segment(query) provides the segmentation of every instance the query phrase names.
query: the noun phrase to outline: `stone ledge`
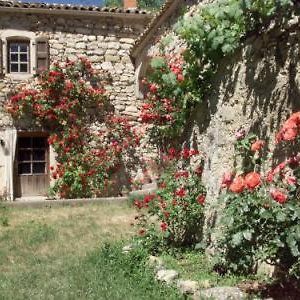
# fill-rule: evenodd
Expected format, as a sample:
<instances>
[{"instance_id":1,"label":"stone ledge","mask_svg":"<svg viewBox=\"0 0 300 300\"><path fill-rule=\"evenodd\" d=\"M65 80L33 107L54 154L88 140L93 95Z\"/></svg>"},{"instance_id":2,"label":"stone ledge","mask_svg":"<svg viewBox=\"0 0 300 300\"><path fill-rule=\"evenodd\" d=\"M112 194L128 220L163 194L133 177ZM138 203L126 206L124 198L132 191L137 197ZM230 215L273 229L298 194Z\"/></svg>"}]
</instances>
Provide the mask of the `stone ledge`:
<instances>
[{"instance_id":1,"label":"stone ledge","mask_svg":"<svg viewBox=\"0 0 300 300\"><path fill-rule=\"evenodd\" d=\"M1 202L4 204L10 207L27 208L46 208L57 207L72 206L90 204L101 204L105 203L110 204L118 202L126 202L128 199L128 197L108 197L104 198L86 198L72 199L52 200L40 199L34 200L36 199L29 200L31 199L25 200L19 199L18 201L8 202Z\"/></svg>"}]
</instances>

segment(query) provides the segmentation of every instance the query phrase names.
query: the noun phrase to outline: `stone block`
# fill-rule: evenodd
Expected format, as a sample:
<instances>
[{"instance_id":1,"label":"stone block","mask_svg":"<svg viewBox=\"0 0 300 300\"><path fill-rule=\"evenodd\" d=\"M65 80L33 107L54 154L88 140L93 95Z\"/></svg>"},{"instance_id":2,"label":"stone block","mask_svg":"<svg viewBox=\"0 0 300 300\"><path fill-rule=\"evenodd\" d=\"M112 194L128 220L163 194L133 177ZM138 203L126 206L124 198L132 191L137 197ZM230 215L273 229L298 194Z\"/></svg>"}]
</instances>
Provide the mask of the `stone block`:
<instances>
[{"instance_id":1,"label":"stone block","mask_svg":"<svg viewBox=\"0 0 300 300\"><path fill-rule=\"evenodd\" d=\"M77 42L75 48L78 49L86 49L86 43L82 42L78 42L78 44Z\"/></svg>"},{"instance_id":2,"label":"stone block","mask_svg":"<svg viewBox=\"0 0 300 300\"><path fill-rule=\"evenodd\" d=\"M135 40L131 38L121 38L120 41L122 43L129 44L133 45L135 42Z\"/></svg>"},{"instance_id":3,"label":"stone block","mask_svg":"<svg viewBox=\"0 0 300 300\"><path fill-rule=\"evenodd\" d=\"M121 48L127 50L131 49L132 45L128 44L121 44Z\"/></svg>"},{"instance_id":4,"label":"stone block","mask_svg":"<svg viewBox=\"0 0 300 300\"><path fill-rule=\"evenodd\" d=\"M177 285L178 288L182 294L195 294L199 289L199 285L197 281L185 280L178 280Z\"/></svg>"},{"instance_id":5,"label":"stone block","mask_svg":"<svg viewBox=\"0 0 300 300\"><path fill-rule=\"evenodd\" d=\"M113 66L111 62L104 62L101 64L101 68L104 70L112 70L113 68Z\"/></svg>"},{"instance_id":6,"label":"stone block","mask_svg":"<svg viewBox=\"0 0 300 300\"><path fill-rule=\"evenodd\" d=\"M105 61L108 62L118 62L120 61L120 57L119 56L111 55L105 55Z\"/></svg>"},{"instance_id":7,"label":"stone block","mask_svg":"<svg viewBox=\"0 0 300 300\"><path fill-rule=\"evenodd\" d=\"M193 299L197 300L204 299L226 300L244 300L248 299L248 295L240 290L239 288L235 287L214 287L216 288L211 288L202 290L196 293Z\"/></svg>"},{"instance_id":8,"label":"stone block","mask_svg":"<svg viewBox=\"0 0 300 300\"><path fill-rule=\"evenodd\" d=\"M106 54L109 55L114 55L114 56L118 54L117 50L113 49L108 49L107 51L106 49Z\"/></svg>"},{"instance_id":9,"label":"stone block","mask_svg":"<svg viewBox=\"0 0 300 300\"><path fill-rule=\"evenodd\" d=\"M51 48L60 50L65 48L65 45L64 45L60 43L55 43L51 45Z\"/></svg>"},{"instance_id":10,"label":"stone block","mask_svg":"<svg viewBox=\"0 0 300 300\"><path fill-rule=\"evenodd\" d=\"M117 51L120 47L120 43L116 42L110 42L107 44L107 48L112 49L116 49Z\"/></svg>"},{"instance_id":11,"label":"stone block","mask_svg":"<svg viewBox=\"0 0 300 300\"><path fill-rule=\"evenodd\" d=\"M158 272L156 274L156 278L159 282L160 281L164 282L168 284L174 283L175 280L179 277L179 273L177 271L173 270L166 270L162 269L164 270L158 270Z\"/></svg>"}]
</instances>

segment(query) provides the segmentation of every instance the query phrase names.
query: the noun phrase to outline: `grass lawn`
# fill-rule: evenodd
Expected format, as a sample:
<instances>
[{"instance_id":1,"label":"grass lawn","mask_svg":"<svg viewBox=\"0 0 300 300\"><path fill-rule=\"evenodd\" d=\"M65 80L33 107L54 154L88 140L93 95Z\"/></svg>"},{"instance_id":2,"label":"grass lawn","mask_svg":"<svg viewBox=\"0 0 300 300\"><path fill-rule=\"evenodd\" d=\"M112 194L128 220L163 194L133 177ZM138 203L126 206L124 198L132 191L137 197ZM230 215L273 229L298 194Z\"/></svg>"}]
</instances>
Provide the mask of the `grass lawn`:
<instances>
[{"instance_id":1,"label":"grass lawn","mask_svg":"<svg viewBox=\"0 0 300 300\"><path fill-rule=\"evenodd\" d=\"M95 299L181 299L176 291L159 284L154 280L152 272L148 270L145 264L147 254L137 251L126 255L121 253L121 241L127 239L134 233L130 225L135 213L126 203L117 204L104 204L54 208L34 209L0 208L0 299Z\"/></svg>"}]
</instances>

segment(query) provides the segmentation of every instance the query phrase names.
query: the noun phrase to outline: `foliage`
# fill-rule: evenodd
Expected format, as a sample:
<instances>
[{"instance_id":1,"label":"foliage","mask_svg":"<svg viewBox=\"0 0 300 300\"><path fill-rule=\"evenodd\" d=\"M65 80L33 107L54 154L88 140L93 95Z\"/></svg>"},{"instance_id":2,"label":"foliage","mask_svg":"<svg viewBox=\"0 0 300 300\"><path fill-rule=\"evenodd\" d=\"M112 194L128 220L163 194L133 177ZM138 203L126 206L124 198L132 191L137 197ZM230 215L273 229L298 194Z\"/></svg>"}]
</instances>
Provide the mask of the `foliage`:
<instances>
[{"instance_id":1,"label":"foliage","mask_svg":"<svg viewBox=\"0 0 300 300\"><path fill-rule=\"evenodd\" d=\"M152 252L158 252L165 249L187 247L194 246L201 241L202 236L203 218L203 214L206 192L201 182L202 166L202 158L196 150L191 150L186 148L180 152L170 148L168 153L165 157L165 170L159 179L159 190L154 194L145 196L144 199L136 199L134 203L140 212L140 214L137 219L138 231L142 244ZM194 167L188 166L188 160L194 159Z\"/></svg>"},{"instance_id":2,"label":"foliage","mask_svg":"<svg viewBox=\"0 0 300 300\"><path fill-rule=\"evenodd\" d=\"M64 64L55 64L50 71L45 72L39 77L37 86L32 89L24 89L10 98L7 104L7 110L16 119L32 119L39 128L47 129L50 135L48 141L53 147L57 155L56 157L57 165L51 167L52 177L56 180L52 191L59 194L63 198L72 198L98 196L106 192L109 188L111 175L119 169L122 163L122 156L126 151L132 151L138 142L138 137L134 132L129 122L126 118L115 115L105 95L105 91L101 85L104 79L103 74L98 74L86 59L82 58L76 62L68 61ZM99 81L98 85L91 85L91 83Z\"/></svg>"},{"instance_id":3,"label":"foliage","mask_svg":"<svg viewBox=\"0 0 300 300\"><path fill-rule=\"evenodd\" d=\"M139 0L138 3L139 7L143 9L157 10L162 6L165 1L166 0ZM105 0L105 6L112 7L122 7L123 5L123 1L121 0Z\"/></svg>"},{"instance_id":4,"label":"foliage","mask_svg":"<svg viewBox=\"0 0 300 300\"><path fill-rule=\"evenodd\" d=\"M151 65L153 72L146 81L149 92L145 98L145 103L142 109L141 119L145 122L154 125L148 128L158 144L166 144L175 136L179 136L197 103L201 103L211 88L211 80L216 73L220 62L222 58L231 54L240 47L242 38L249 32L263 27L262 25L279 12L289 15L292 2L288 0L272 0L268 1L258 0L219 0L201 7L192 14L187 14L176 24L175 29L187 49L180 48L177 58L168 55L166 38L161 40L160 47L161 52L159 57L153 57ZM176 61L174 68L172 60Z\"/></svg>"},{"instance_id":5,"label":"foliage","mask_svg":"<svg viewBox=\"0 0 300 300\"><path fill-rule=\"evenodd\" d=\"M182 55L175 56L166 56L156 57L152 59L151 64L152 72L149 78L142 81L148 91L145 103L142 105L140 118L143 123L152 125L150 133L151 138L155 141L160 140L162 145L167 140L176 136L180 133L187 118L187 112L186 107L189 100L189 96L187 83L184 79L184 72L183 68L184 62Z\"/></svg>"},{"instance_id":6,"label":"foliage","mask_svg":"<svg viewBox=\"0 0 300 300\"><path fill-rule=\"evenodd\" d=\"M300 179L300 157L297 153L279 164L274 168L266 172L256 172L261 166L254 164L254 170L245 174L226 174L223 179L223 185L227 190L221 199L225 203L224 216L221 223L224 227L223 237L219 245L223 252L223 264L231 270L240 273L247 273L255 270L255 266L258 261L273 264L285 274L300 275L299 269L300 249L300 201L299 197ZM285 123L277 136L278 142L287 141L295 141L299 134L300 122L300 113L294 113ZM264 145L262 140L254 140L250 148L253 154L260 156Z\"/></svg>"},{"instance_id":7,"label":"foliage","mask_svg":"<svg viewBox=\"0 0 300 300\"><path fill-rule=\"evenodd\" d=\"M10 226L9 225L9 210L5 205L0 202L0 225L4 227Z\"/></svg>"},{"instance_id":8,"label":"foliage","mask_svg":"<svg viewBox=\"0 0 300 300\"><path fill-rule=\"evenodd\" d=\"M219 274L215 268L215 257L209 257L204 253L200 253L199 250L189 250L180 253L176 256L164 253L162 256L162 259L166 267L167 268L176 269L179 273L181 278L190 280L194 280L198 282L200 288L206 288L218 286L239 286L240 283L245 282L250 282L256 280L266 280L266 278L261 278L258 276L249 275L245 276L238 276L234 274Z\"/></svg>"}]
</instances>

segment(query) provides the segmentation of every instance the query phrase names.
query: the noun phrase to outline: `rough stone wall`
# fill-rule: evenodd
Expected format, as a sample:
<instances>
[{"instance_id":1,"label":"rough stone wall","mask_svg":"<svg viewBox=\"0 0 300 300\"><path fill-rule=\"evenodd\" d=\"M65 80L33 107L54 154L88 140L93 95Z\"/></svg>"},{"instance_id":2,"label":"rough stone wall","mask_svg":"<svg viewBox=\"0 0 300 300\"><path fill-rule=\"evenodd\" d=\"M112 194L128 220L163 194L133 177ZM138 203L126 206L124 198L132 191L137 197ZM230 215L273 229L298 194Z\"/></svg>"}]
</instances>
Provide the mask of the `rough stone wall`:
<instances>
[{"instance_id":1,"label":"rough stone wall","mask_svg":"<svg viewBox=\"0 0 300 300\"><path fill-rule=\"evenodd\" d=\"M5 13L0 13L0 38L5 42L5 35L8 30L17 32L17 36L22 38L23 33L35 37L30 39L33 43L37 37L47 37L49 44L50 60L50 64L57 61L64 61L68 58L72 60L79 56L84 56L89 58L95 68L109 72L112 78L112 85L105 87L108 91L113 104L117 113L130 117L132 121L136 121L138 116L137 102L135 91L135 79L134 67L129 56L129 52L135 40L144 29L149 20L149 16L142 17L128 16L113 17L95 16L80 17L71 15L65 16L60 16L43 14ZM15 125L9 115L4 111L4 104L9 94L16 86L25 85L34 80L32 76L20 79L6 75L0 79L0 140L5 136L5 129ZM5 148L0 146L0 171L3 176L0 176L0 195L6 193L6 179L8 170L5 166L6 157L11 154L6 153ZM50 148L50 165L55 165L55 153ZM23 125L17 125L18 129L25 130L31 129ZM31 45L30 50L35 52L35 46Z\"/></svg>"},{"instance_id":2,"label":"rough stone wall","mask_svg":"<svg viewBox=\"0 0 300 300\"><path fill-rule=\"evenodd\" d=\"M136 118L137 114L134 87L134 67L129 56L129 50L137 37L143 30L148 20L147 18L140 21L127 19L127 21L120 19L88 17L90 18L67 16L62 17L56 16L20 14L6 14L0 15L0 37L2 32L9 29L33 32L37 37L41 36L49 38L50 54L50 61L65 61L67 57L72 60L79 56L87 56L91 61L96 69L100 69L108 71L112 74L113 83L110 89L111 99L115 105L116 110L122 114ZM0 81L0 98L2 101L15 84L19 84L21 81L15 81L6 77ZM0 127L4 127L11 124L8 119L0 118Z\"/></svg>"},{"instance_id":3,"label":"rough stone wall","mask_svg":"<svg viewBox=\"0 0 300 300\"><path fill-rule=\"evenodd\" d=\"M268 29L264 33L251 35L241 44L241 48L233 55L223 59L204 102L196 108L181 139L182 143L203 151L206 155L203 176L203 180L208 192L207 197L208 209L206 214L209 225L214 222L221 208L217 201L218 196L221 192L221 180L224 172L232 170L234 166L234 145L236 141L235 132L243 127L246 132L256 134L267 141L267 146L275 150L276 155L273 164L279 161L287 154L277 150L274 142L276 133L287 116L300 109L300 64L299 59L300 49L299 44L300 40L299 17L295 16L283 24L279 24L278 20L271 23ZM174 54L185 44L174 34L173 42L168 46L167 51ZM150 46L148 54L152 56L158 54L158 44Z\"/></svg>"},{"instance_id":4,"label":"rough stone wall","mask_svg":"<svg viewBox=\"0 0 300 300\"><path fill-rule=\"evenodd\" d=\"M300 64L298 59L300 52L299 42L300 38L300 32L298 26L298 16L285 28L275 27L260 35L254 35L246 40L245 45L232 56L223 59L210 91L205 102L196 109L183 138L190 144L197 147L206 153L206 158L203 179L208 191L207 199L213 208L208 214L213 223L215 208L222 209L216 203L220 190L221 179L224 172L232 170L234 166L234 145L236 141L235 133L241 128L245 129L246 133L254 133L267 142L267 146L275 150L276 154L274 164L284 157L285 153L277 151L274 141L276 133L287 116L300 109L299 97L300 93Z\"/></svg>"}]
</instances>

